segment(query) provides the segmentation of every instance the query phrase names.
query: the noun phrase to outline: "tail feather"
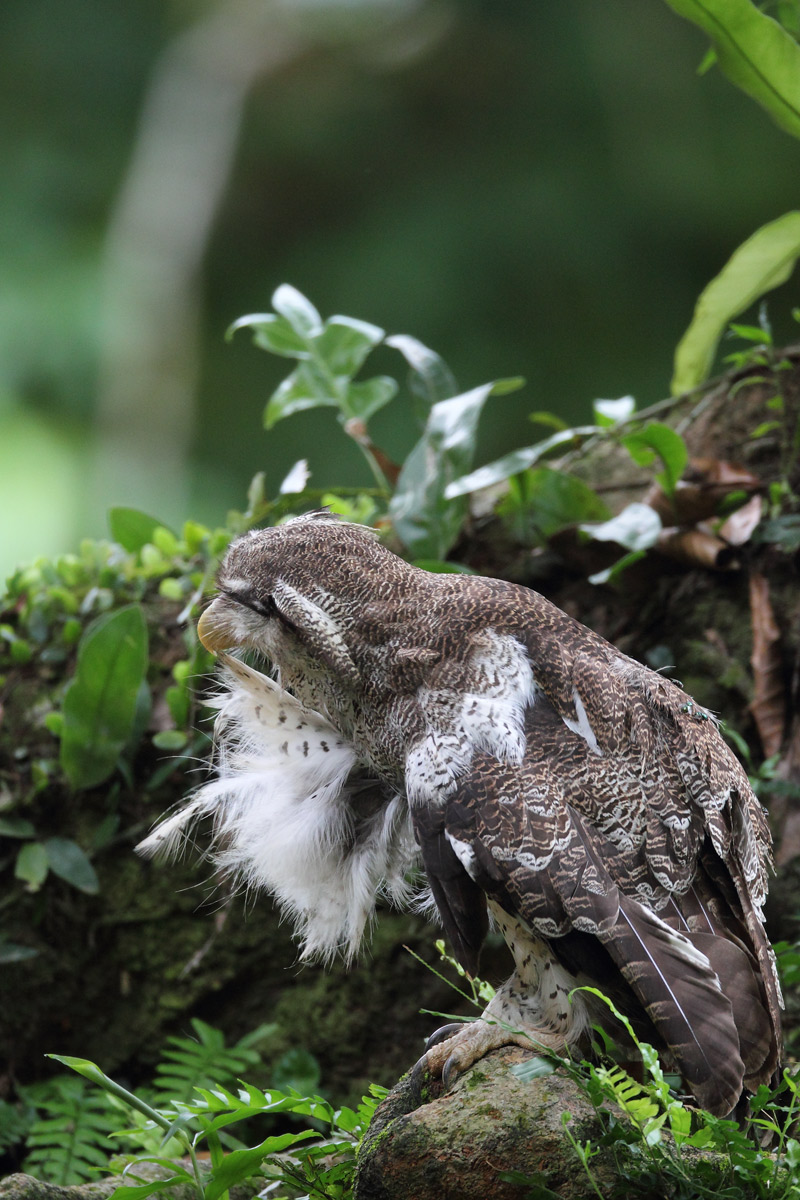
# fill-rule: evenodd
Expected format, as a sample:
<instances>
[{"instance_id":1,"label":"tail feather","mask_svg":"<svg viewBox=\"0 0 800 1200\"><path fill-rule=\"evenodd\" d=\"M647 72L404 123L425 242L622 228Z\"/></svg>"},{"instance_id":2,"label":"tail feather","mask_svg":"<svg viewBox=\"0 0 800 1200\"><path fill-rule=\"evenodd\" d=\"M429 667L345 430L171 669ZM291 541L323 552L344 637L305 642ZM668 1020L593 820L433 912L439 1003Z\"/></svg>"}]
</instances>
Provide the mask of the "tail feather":
<instances>
[{"instance_id":1,"label":"tail feather","mask_svg":"<svg viewBox=\"0 0 800 1200\"><path fill-rule=\"evenodd\" d=\"M728 1115L739 1101L746 1071L740 1050L739 1034L731 1001L723 992L715 970L703 948L668 925L646 907L627 897L620 896L620 913L615 925L598 935L645 1008L647 1014L674 1057L679 1068L700 1104L715 1115Z\"/></svg>"}]
</instances>

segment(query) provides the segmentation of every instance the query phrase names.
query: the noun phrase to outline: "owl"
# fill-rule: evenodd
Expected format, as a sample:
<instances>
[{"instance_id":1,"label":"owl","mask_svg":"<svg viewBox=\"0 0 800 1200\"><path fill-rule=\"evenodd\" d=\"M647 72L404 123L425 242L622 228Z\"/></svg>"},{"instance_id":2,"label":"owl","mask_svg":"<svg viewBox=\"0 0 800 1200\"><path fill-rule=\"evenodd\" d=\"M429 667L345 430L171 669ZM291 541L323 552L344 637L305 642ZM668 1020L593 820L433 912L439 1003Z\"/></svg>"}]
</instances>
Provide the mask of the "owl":
<instances>
[{"instance_id":1,"label":"owl","mask_svg":"<svg viewBox=\"0 0 800 1200\"><path fill-rule=\"evenodd\" d=\"M419 570L387 550L372 530L316 512L276 527L249 532L232 543L217 577L218 594L199 619L198 636L221 661L214 776L142 844L143 853L166 857L182 849L196 820L210 816L217 866L247 888L267 890L291 917L305 957L353 959L372 920L378 898L408 904L421 873L458 961L473 976L490 923L500 930L515 966L477 1021L438 1030L429 1041L423 1064L446 1085L489 1050L512 1041L560 1052L583 1048L594 1024L614 1021L609 1009L586 985L607 994L640 1036L663 1051L699 1104L716 1115L730 1114L745 1093L775 1078L780 1058L780 991L762 914L770 862L770 830L745 773L722 739L714 719L672 681L633 660L532 590L502 580Z\"/></svg>"}]
</instances>

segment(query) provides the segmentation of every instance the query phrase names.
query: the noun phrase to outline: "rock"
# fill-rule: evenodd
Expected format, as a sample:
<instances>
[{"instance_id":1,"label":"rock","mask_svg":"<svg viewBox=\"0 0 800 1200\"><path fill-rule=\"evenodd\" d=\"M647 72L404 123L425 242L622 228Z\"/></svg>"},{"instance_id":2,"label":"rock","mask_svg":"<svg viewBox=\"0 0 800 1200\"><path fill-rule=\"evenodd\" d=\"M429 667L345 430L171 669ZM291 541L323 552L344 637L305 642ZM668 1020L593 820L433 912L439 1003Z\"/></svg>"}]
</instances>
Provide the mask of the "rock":
<instances>
[{"instance_id":1,"label":"rock","mask_svg":"<svg viewBox=\"0 0 800 1200\"><path fill-rule=\"evenodd\" d=\"M562 1113L571 1113L570 1134L579 1141L598 1141L601 1130L591 1105L568 1077L558 1072L525 1082L512 1073L509 1067L530 1057L526 1050L510 1047L491 1053L460 1077L451 1091L442 1095L439 1082L418 1093L407 1074L378 1107L360 1149L353 1200L518 1200L530 1193L530 1184L500 1181L502 1172L520 1172L558 1197L580 1200L598 1195L563 1129ZM600 1191L615 1175L611 1154L602 1150L590 1162Z\"/></svg>"}]
</instances>

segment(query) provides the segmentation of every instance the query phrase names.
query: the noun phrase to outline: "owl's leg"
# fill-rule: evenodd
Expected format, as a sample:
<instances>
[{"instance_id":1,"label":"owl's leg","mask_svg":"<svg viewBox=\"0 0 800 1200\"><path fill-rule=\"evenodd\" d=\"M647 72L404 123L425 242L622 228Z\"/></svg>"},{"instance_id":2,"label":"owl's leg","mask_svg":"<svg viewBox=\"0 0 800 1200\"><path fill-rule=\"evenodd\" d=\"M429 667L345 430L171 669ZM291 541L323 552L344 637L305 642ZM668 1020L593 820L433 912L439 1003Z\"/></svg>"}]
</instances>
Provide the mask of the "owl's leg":
<instances>
[{"instance_id":1,"label":"owl's leg","mask_svg":"<svg viewBox=\"0 0 800 1200\"><path fill-rule=\"evenodd\" d=\"M448 1087L457 1074L464 1072L489 1051L505 1045L514 1044L533 1050L537 1048L562 1053L579 1039L589 1023L586 1006L580 994L570 997L577 981L559 963L546 943L495 904L490 903L493 915L515 958L515 971L494 996L478 1020L466 1024L445 1026L432 1036L424 1055L415 1068L417 1074L426 1069Z\"/></svg>"}]
</instances>

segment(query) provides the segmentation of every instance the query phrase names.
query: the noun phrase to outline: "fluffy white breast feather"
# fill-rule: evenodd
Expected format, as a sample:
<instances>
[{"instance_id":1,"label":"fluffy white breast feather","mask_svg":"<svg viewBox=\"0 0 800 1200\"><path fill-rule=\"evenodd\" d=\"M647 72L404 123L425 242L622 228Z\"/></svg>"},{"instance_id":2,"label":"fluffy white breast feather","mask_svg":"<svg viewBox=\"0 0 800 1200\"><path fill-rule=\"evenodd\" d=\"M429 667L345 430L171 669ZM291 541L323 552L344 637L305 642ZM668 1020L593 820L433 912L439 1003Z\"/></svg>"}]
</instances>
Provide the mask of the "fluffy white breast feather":
<instances>
[{"instance_id":1,"label":"fluffy white breast feather","mask_svg":"<svg viewBox=\"0 0 800 1200\"><path fill-rule=\"evenodd\" d=\"M274 681L227 654L220 654L229 688L215 702L218 712L215 731L218 749L217 777L203 787L186 807L160 825L137 849L148 857L169 858L182 849L191 826L204 815L214 818L214 858L221 869L249 887L268 889L293 918L304 957L332 958L338 951L350 960L357 950L381 890L397 902L407 899L406 875L417 855L406 804L394 796L357 821L349 801L348 781L356 762L355 751L323 716L303 706Z\"/></svg>"}]
</instances>

